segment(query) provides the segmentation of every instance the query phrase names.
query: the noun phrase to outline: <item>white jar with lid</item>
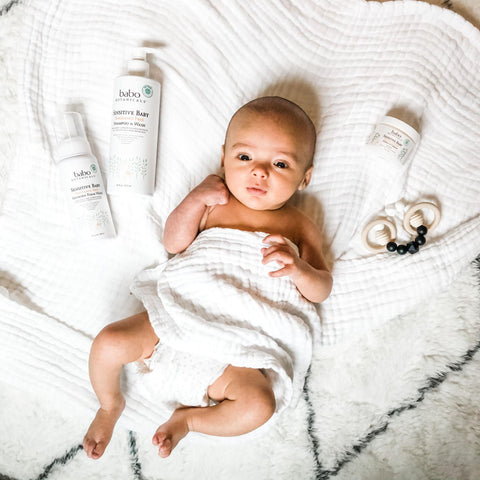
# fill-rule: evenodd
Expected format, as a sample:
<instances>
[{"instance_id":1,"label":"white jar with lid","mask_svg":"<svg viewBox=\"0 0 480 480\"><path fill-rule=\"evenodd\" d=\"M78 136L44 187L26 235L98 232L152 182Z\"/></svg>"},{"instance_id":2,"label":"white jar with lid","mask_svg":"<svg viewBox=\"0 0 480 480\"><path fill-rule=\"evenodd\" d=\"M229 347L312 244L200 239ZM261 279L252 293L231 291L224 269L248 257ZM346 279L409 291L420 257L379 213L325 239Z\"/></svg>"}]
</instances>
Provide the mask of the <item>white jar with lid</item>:
<instances>
[{"instance_id":1,"label":"white jar with lid","mask_svg":"<svg viewBox=\"0 0 480 480\"><path fill-rule=\"evenodd\" d=\"M412 154L418 144L420 137L419 133L408 124L394 117L388 116L383 116L377 123L367 141L367 146L370 154L379 159L387 161L388 163L405 165L406 161Z\"/></svg>"}]
</instances>

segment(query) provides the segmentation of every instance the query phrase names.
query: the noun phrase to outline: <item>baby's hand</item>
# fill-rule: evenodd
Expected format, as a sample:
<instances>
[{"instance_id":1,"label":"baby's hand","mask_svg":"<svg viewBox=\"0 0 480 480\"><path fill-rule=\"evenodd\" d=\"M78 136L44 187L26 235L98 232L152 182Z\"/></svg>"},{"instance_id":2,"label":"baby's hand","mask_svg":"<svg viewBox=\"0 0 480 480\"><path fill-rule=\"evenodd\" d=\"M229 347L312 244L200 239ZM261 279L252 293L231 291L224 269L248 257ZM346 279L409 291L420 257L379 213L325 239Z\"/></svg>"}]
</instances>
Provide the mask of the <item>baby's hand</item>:
<instances>
[{"instance_id":1,"label":"baby's hand","mask_svg":"<svg viewBox=\"0 0 480 480\"><path fill-rule=\"evenodd\" d=\"M261 263L265 264L275 261L281 265L283 265L283 267L275 271L269 272L269 275L273 277L278 277L289 276L293 279L300 270L302 261L294 249L286 240L282 235L278 234L269 235L263 239L263 243L267 243L271 245L270 247L262 248L263 259Z\"/></svg>"},{"instance_id":2,"label":"baby's hand","mask_svg":"<svg viewBox=\"0 0 480 480\"><path fill-rule=\"evenodd\" d=\"M228 203L229 195L230 195L223 179L217 175L212 174L206 177L191 193L191 194L196 196L206 206L223 205Z\"/></svg>"}]
</instances>

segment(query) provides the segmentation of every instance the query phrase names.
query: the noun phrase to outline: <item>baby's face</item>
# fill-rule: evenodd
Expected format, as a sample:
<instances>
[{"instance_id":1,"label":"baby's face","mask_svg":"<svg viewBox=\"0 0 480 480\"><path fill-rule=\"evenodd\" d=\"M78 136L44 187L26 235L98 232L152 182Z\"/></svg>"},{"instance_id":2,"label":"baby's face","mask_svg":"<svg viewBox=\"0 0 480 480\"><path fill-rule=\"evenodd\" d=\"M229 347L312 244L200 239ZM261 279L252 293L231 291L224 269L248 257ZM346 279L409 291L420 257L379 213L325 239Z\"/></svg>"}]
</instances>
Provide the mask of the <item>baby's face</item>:
<instances>
[{"instance_id":1,"label":"baby's face","mask_svg":"<svg viewBox=\"0 0 480 480\"><path fill-rule=\"evenodd\" d=\"M308 168L308 148L305 144L305 136L294 123L270 116L250 111L239 113L231 122L223 150L222 161L225 171L225 182L231 193L236 199L249 208L256 210L275 210L282 207L292 196L296 191L305 188L311 177L312 167Z\"/></svg>"}]
</instances>

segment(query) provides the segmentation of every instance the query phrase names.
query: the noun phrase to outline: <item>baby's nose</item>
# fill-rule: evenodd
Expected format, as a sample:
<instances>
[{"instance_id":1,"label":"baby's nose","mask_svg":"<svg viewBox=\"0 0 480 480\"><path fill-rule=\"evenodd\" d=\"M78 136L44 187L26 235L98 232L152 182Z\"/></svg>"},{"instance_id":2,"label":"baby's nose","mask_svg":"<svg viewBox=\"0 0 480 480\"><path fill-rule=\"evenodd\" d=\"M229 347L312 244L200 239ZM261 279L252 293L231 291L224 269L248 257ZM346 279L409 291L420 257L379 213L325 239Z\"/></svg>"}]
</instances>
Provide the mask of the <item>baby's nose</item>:
<instances>
[{"instance_id":1,"label":"baby's nose","mask_svg":"<svg viewBox=\"0 0 480 480\"><path fill-rule=\"evenodd\" d=\"M254 176L260 178L266 178L268 175L267 169L259 165L256 165L252 170L253 177Z\"/></svg>"}]
</instances>

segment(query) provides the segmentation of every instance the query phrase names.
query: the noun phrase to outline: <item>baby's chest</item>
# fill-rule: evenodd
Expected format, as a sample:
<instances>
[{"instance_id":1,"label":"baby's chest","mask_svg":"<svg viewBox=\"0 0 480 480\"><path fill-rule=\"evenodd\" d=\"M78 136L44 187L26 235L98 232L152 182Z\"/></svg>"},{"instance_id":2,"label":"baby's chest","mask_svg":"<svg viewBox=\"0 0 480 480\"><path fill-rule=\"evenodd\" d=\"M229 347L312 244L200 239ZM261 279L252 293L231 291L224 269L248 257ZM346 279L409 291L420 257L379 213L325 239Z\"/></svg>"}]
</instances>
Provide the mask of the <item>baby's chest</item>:
<instances>
[{"instance_id":1,"label":"baby's chest","mask_svg":"<svg viewBox=\"0 0 480 480\"><path fill-rule=\"evenodd\" d=\"M299 240L298 225L298 220L282 212L272 211L257 211L250 209L243 209L228 205L217 205L208 216L205 225L205 229L213 228L217 227L222 228L232 228L247 231L256 231L271 234L279 234L290 239L297 244Z\"/></svg>"}]
</instances>

